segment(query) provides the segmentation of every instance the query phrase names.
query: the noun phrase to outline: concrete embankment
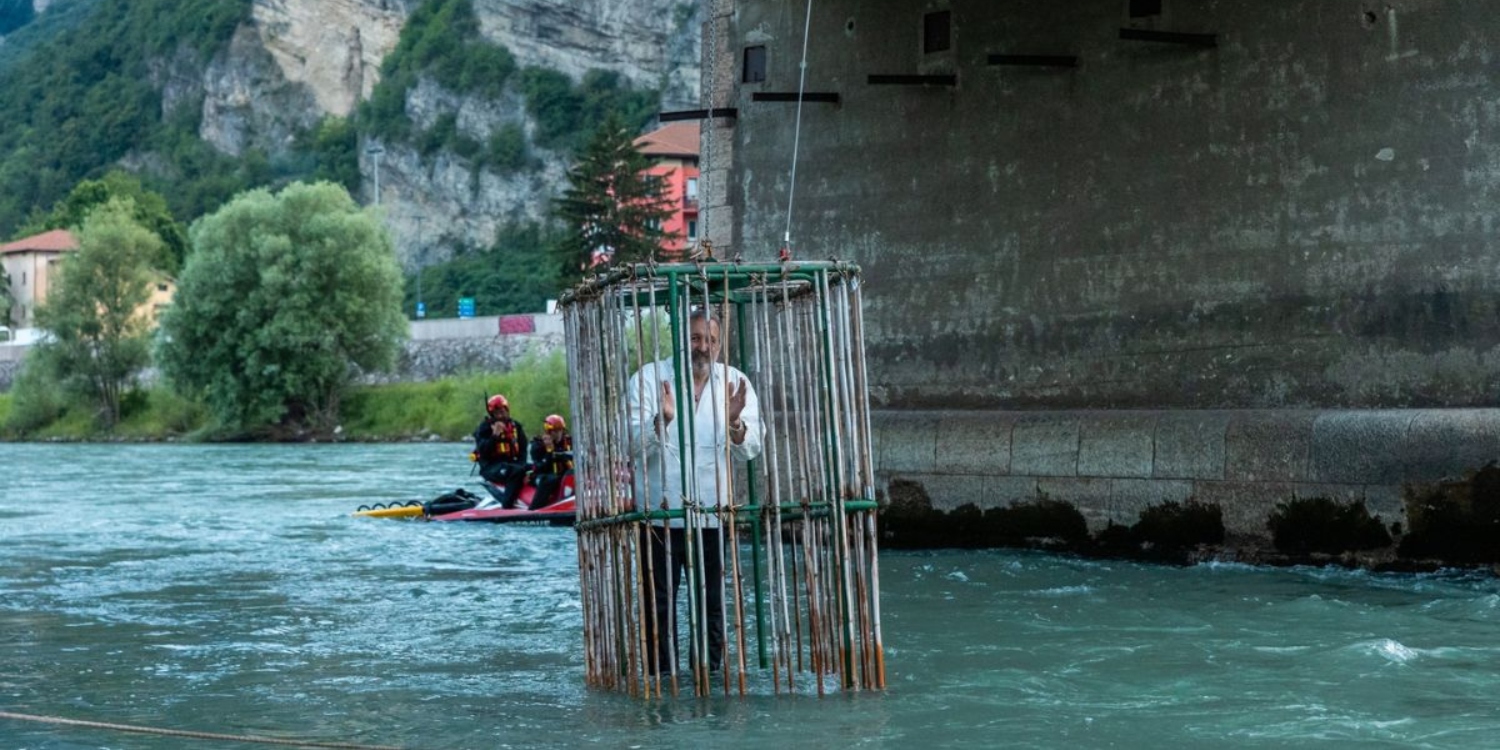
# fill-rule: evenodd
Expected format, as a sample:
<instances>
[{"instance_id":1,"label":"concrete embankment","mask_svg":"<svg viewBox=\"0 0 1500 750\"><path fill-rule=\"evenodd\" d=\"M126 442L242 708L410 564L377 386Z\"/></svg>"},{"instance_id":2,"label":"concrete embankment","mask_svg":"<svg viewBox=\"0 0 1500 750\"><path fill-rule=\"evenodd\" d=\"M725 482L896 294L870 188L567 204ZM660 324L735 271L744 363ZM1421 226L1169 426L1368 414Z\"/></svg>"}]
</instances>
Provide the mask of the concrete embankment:
<instances>
[{"instance_id":1,"label":"concrete embankment","mask_svg":"<svg viewBox=\"0 0 1500 750\"><path fill-rule=\"evenodd\" d=\"M970 504L983 511L1046 499L1063 501L1079 509L1091 532L1136 523L1144 511L1168 503L1198 502L1220 510L1227 542L1269 543L1268 521L1281 503L1313 497L1360 505L1389 528L1410 528L1405 499L1411 492L1461 480L1500 456L1500 409L1404 410L1272 410L1216 411L883 412L876 415L874 453L880 485L888 493L897 482L929 503L933 512L950 513Z\"/></svg>"}]
</instances>

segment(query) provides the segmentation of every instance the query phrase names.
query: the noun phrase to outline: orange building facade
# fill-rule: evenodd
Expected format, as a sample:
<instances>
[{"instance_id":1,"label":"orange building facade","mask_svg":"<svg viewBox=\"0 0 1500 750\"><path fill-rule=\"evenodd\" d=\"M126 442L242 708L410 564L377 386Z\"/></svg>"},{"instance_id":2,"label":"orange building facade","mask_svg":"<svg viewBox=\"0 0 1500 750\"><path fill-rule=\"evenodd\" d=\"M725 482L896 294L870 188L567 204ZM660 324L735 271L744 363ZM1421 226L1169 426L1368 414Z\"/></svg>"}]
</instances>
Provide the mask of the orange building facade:
<instances>
[{"instance_id":1,"label":"orange building facade","mask_svg":"<svg viewBox=\"0 0 1500 750\"><path fill-rule=\"evenodd\" d=\"M79 247L76 238L66 229L56 229L0 245L0 262L10 280L10 289L13 302L9 315L13 328L27 329L36 327L36 308L46 300L57 271L57 267L65 254L77 251ZM164 277L154 280L150 297L137 312L144 315L152 326L161 310L169 305L175 292L175 283Z\"/></svg>"},{"instance_id":2,"label":"orange building facade","mask_svg":"<svg viewBox=\"0 0 1500 750\"><path fill-rule=\"evenodd\" d=\"M663 222L661 228L669 237L663 243L663 260L680 260L698 240L700 231L699 216L699 151L700 125L696 122L674 122L641 136L634 141L637 150L651 160L652 165L646 172L661 181L663 195L669 206L670 214Z\"/></svg>"},{"instance_id":3,"label":"orange building facade","mask_svg":"<svg viewBox=\"0 0 1500 750\"><path fill-rule=\"evenodd\" d=\"M65 253L76 251L78 247L76 240L68 230L58 229L0 245L0 262L10 280L10 289L13 302L9 315L12 325L18 328L31 328L35 326L35 309L46 297L57 265Z\"/></svg>"}]
</instances>

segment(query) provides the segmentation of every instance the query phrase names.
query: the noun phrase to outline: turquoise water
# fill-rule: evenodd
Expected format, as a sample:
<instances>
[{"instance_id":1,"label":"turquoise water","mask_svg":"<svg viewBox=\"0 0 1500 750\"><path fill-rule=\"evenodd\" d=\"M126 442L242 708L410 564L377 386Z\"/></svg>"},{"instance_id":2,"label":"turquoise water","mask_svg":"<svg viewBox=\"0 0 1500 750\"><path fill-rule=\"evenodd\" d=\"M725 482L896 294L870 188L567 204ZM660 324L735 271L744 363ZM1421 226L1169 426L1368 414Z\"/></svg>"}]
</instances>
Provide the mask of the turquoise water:
<instances>
[{"instance_id":1,"label":"turquoise water","mask_svg":"<svg viewBox=\"0 0 1500 750\"><path fill-rule=\"evenodd\" d=\"M1174 568L1007 552L885 553L881 573L889 690L880 693L641 700L584 688L574 535L566 528L419 523L350 517L359 503L424 498L471 483L463 444L254 446L0 445L0 711L177 730L416 748L575 747L1015 747L1019 748L1304 747L1482 748L1500 746L1500 582L1478 575L1380 575L1331 569L1273 569L1221 564ZM0 719L2 748L248 748L265 746Z\"/></svg>"}]
</instances>

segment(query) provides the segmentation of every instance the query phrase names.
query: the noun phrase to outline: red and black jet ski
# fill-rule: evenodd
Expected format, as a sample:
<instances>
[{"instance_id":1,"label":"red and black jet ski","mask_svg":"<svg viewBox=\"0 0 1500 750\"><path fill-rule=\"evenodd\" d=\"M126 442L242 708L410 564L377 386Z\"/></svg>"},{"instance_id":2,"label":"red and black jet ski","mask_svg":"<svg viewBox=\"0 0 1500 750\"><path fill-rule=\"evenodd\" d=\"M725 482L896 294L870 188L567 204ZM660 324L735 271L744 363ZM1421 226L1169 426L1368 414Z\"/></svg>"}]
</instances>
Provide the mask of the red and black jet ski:
<instances>
[{"instance_id":1,"label":"red and black jet ski","mask_svg":"<svg viewBox=\"0 0 1500 750\"><path fill-rule=\"evenodd\" d=\"M518 522L547 523L551 525L573 525L576 517L576 504L574 474L568 471L557 486L557 497L549 504L533 509L537 488L529 475L523 484L514 507L507 508L505 487L483 479L479 480L491 496L466 508L443 512L428 512L428 519L435 521L479 521L495 523L514 523ZM434 507L431 511L443 511L442 507Z\"/></svg>"}]
</instances>

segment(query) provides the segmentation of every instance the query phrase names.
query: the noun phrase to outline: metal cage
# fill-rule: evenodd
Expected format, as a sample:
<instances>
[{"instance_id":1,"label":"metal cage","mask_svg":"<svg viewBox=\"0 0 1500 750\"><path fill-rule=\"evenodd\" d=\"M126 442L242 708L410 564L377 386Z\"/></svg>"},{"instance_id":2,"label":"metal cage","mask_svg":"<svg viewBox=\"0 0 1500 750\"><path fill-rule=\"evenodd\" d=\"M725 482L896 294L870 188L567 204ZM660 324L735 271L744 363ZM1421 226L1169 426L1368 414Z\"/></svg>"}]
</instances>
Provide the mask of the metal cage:
<instances>
[{"instance_id":1,"label":"metal cage","mask_svg":"<svg viewBox=\"0 0 1500 750\"><path fill-rule=\"evenodd\" d=\"M884 688L873 470L858 269L847 262L823 261L770 264L719 263L641 264L615 268L581 284L562 299L575 430L579 556L588 683L650 697L692 692L817 692ZM646 548L671 556L673 539L687 562L682 596L658 596L651 577L665 573ZM711 576L715 559L725 573L718 619L709 611ZM692 337L694 331L718 333L719 347L708 366L709 336ZM747 402L736 425L729 423L738 392ZM716 619L727 624L720 644L708 630ZM686 646L674 634L685 628Z\"/></svg>"}]
</instances>

